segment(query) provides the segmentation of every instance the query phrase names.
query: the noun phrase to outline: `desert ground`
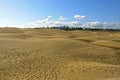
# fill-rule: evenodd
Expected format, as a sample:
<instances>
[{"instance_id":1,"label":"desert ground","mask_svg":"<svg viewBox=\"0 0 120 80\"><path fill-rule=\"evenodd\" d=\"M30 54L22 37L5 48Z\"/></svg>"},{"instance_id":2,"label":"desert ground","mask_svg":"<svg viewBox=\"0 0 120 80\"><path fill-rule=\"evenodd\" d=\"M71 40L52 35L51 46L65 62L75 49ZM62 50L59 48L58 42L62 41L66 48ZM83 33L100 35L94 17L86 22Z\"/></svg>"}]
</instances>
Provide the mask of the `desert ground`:
<instances>
[{"instance_id":1,"label":"desert ground","mask_svg":"<svg viewBox=\"0 0 120 80\"><path fill-rule=\"evenodd\" d=\"M118 31L89 31L79 30L69 31L50 29L27 29L7 28L0 28L0 80L120 80L120 32Z\"/></svg>"}]
</instances>

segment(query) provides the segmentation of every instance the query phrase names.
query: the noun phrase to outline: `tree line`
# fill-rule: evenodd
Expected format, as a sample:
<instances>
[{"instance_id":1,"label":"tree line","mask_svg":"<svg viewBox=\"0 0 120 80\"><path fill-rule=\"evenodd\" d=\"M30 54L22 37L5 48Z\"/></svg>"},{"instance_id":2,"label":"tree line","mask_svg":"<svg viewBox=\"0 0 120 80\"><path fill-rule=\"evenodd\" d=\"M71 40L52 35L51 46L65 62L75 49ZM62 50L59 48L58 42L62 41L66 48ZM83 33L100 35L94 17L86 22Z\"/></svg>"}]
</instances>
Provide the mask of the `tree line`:
<instances>
[{"instance_id":1,"label":"tree line","mask_svg":"<svg viewBox=\"0 0 120 80\"><path fill-rule=\"evenodd\" d=\"M109 29L97 28L88 28L76 27L63 26L59 27L38 27L40 28L37 27L33 29L55 29L68 31L77 30L83 30L96 31L120 31L120 29Z\"/></svg>"}]
</instances>

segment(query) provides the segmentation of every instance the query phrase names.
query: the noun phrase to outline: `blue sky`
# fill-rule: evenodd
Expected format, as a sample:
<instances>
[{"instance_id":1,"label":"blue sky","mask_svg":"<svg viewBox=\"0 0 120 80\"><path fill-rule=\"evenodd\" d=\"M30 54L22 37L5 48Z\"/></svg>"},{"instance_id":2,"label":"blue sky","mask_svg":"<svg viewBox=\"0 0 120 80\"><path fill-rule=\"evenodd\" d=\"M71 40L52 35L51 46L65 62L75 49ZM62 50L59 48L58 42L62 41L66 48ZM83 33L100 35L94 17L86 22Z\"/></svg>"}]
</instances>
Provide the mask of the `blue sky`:
<instances>
[{"instance_id":1,"label":"blue sky","mask_svg":"<svg viewBox=\"0 0 120 80\"><path fill-rule=\"evenodd\" d=\"M44 22L40 22L45 24L45 20L49 21L48 23L51 21L51 23L55 21L58 21L60 18L61 16L62 21L56 22L57 23L61 22L62 23L66 22L66 24L72 22L78 22L81 24L85 24L89 22L91 24L90 22L104 23L111 23L109 24L115 23L113 24L120 22L120 0L0 0L0 25L12 26L13 25L23 25L38 24L38 22L42 21ZM38 26L40 26L39 24ZM48 26L50 25L46 25Z\"/></svg>"}]
</instances>

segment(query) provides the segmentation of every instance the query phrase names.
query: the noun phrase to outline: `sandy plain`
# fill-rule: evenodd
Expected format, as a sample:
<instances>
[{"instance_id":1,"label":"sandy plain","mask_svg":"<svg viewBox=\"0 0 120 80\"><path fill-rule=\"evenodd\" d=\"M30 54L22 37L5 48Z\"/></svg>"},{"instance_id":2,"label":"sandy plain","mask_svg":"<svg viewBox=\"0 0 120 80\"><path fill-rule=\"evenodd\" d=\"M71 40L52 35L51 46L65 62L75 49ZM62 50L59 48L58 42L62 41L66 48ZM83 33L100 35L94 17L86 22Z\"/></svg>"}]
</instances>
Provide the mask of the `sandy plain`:
<instances>
[{"instance_id":1,"label":"sandy plain","mask_svg":"<svg viewBox=\"0 0 120 80\"><path fill-rule=\"evenodd\" d=\"M6 28L1 28L0 31L0 80L120 80L120 32L116 31L83 31L85 30L79 31L78 30L72 31L67 31L51 29L26 29Z\"/></svg>"}]
</instances>

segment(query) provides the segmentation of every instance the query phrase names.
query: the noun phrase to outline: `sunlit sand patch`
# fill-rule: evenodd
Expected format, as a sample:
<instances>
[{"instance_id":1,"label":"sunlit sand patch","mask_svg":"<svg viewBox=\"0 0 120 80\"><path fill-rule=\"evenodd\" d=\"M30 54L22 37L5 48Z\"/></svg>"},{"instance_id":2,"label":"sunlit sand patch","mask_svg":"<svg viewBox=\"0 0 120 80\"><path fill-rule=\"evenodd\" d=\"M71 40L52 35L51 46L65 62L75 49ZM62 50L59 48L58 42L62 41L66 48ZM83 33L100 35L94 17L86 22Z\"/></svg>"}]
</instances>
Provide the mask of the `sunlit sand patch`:
<instances>
[{"instance_id":1,"label":"sunlit sand patch","mask_svg":"<svg viewBox=\"0 0 120 80\"><path fill-rule=\"evenodd\" d=\"M120 43L118 42L113 41L109 40L97 40L99 41L91 42L91 43L102 46L111 47L116 48L120 48Z\"/></svg>"}]
</instances>

